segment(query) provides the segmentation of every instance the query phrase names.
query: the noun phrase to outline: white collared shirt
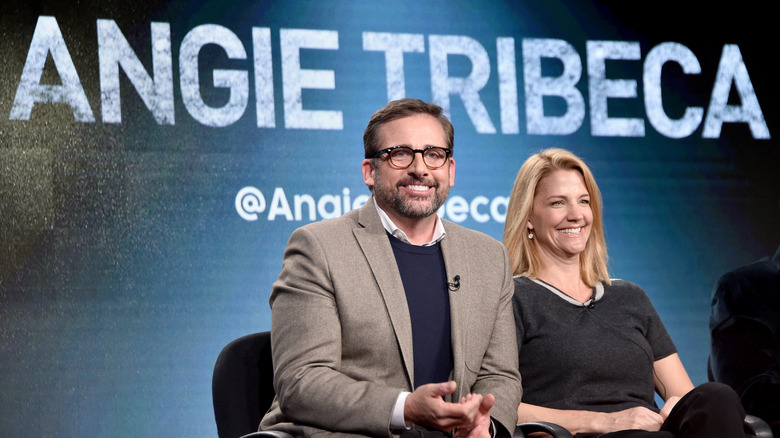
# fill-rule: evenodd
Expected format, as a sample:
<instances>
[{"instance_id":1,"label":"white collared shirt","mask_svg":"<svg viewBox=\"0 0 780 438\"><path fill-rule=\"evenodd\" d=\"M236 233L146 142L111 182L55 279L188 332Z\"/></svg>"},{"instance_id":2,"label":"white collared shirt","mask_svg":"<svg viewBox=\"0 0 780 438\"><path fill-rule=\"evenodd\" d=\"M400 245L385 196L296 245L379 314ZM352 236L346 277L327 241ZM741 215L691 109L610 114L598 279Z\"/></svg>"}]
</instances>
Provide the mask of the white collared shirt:
<instances>
[{"instance_id":1,"label":"white collared shirt","mask_svg":"<svg viewBox=\"0 0 780 438\"><path fill-rule=\"evenodd\" d=\"M395 225L385 211L381 209L375 199L372 197L374 204L384 228L389 233L403 242L411 244L406 233ZM444 238L446 234L441 218L436 214L436 222L432 241L418 246L431 246L436 244Z\"/></svg>"}]
</instances>

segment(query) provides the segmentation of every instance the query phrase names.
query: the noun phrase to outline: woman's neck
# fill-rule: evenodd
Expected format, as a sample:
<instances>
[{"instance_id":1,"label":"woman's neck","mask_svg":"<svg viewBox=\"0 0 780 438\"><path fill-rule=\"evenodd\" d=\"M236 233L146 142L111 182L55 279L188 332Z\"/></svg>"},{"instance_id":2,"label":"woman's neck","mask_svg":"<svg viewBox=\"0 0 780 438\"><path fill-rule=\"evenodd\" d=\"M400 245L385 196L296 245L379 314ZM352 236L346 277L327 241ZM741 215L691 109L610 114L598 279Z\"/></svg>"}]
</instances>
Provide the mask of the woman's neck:
<instances>
[{"instance_id":1,"label":"woman's neck","mask_svg":"<svg viewBox=\"0 0 780 438\"><path fill-rule=\"evenodd\" d=\"M555 287L567 295L580 302L585 302L591 298L594 290L583 281L580 271L579 260L575 263L544 265L539 273L539 279Z\"/></svg>"}]
</instances>

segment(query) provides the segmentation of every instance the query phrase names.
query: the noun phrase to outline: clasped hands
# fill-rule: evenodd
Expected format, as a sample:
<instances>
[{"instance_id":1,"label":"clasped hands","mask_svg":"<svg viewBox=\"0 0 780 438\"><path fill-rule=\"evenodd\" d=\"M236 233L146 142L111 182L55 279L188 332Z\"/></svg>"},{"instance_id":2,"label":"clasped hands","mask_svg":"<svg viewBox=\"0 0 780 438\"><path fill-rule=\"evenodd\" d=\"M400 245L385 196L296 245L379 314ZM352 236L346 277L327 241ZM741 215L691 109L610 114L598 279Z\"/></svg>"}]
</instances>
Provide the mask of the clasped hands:
<instances>
[{"instance_id":1,"label":"clasped hands","mask_svg":"<svg viewBox=\"0 0 780 438\"><path fill-rule=\"evenodd\" d=\"M495 401L494 395L490 394L486 396L471 393L461 398L459 403L453 403L445 402L442 397L454 393L458 385L453 380L448 382L427 384L419 387L407 397L404 406L404 416L407 423L412 423L445 431L455 430L455 437L462 438L490 438L490 411Z\"/></svg>"}]
</instances>

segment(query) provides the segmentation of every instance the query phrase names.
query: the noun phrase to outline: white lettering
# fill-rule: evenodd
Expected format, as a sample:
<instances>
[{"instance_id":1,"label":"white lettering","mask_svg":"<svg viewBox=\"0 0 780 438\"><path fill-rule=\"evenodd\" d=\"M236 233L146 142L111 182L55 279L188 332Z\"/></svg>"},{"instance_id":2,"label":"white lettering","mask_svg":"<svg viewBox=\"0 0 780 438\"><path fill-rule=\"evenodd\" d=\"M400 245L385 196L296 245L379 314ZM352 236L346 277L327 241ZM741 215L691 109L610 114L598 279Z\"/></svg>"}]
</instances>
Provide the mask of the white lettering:
<instances>
[{"instance_id":1,"label":"white lettering","mask_svg":"<svg viewBox=\"0 0 780 438\"><path fill-rule=\"evenodd\" d=\"M279 216L288 221L312 221L336 218L352 210L361 208L369 199L369 195L361 194L350 200L350 188L343 188L340 196L336 194L325 194L317 198L310 194L296 194L292 196L293 209L283 187L275 187L267 216L267 221L275 221ZM463 222L470 218L479 223L485 223L491 220L501 223L505 222L508 198L501 196L490 199L483 195L477 195L470 202L461 196L451 196L437 212L441 217L445 217L454 222ZM262 192L253 186L248 186L239 190L234 200L235 208L240 217L247 221L257 221L260 214L266 212L266 199ZM304 208L309 213L304 215Z\"/></svg>"},{"instance_id":2,"label":"white lettering","mask_svg":"<svg viewBox=\"0 0 780 438\"><path fill-rule=\"evenodd\" d=\"M266 207L266 202L262 193L257 188L250 186L241 189L237 194L234 203L235 208L240 216L245 220L250 221L256 221L258 218L258 214L263 212Z\"/></svg>"},{"instance_id":3,"label":"white lettering","mask_svg":"<svg viewBox=\"0 0 780 438\"><path fill-rule=\"evenodd\" d=\"M703 123L703 138L720 138L723 123L745 123L755 139L770 139L770 133L738 45L724 45L706 114L702 106L687 106L678 99L664 106L664 73L667 63L676 63L686 75L702 75L702 66L692 50L681 44L668 41L650 49L642 65L643 107L636 103L638 78L607 78L608 67L612 62L642 60L639 41L586 41L587 77L583 81L583 60L572 44L564 40L525 38L521 42L525 102L519 103L515 37L496 37L496 88L489 94L484 91L491 78L491 60L485 48L475 39L464 35L428 35L431 97L451 116L451 95L459 96L477 134L493 134L497 132L485 101L498 106L501 134L520 134L520 105L524 105L526 129L528 135L570 135L581 129L588 110L592 136L645 137L645 119L660 134L669 138L687 138ZM151 22L151 66L148 70L114 20L98 19L97 24L97 49L102 119L103 123L122 123L121 69L159 125L175 124L175 85L179 83L182 102L193 119L208 127L224 127L237 122L245 114L250 98L250 73L253 79L257 128L276 128L275 85L279 85L283 93L284 129L344 130L343 111L304 108L304 90L335 90L335 70L302 69L303 52L340 49L338 31L302 29L279 29L281 84L275 84L271 28L251 27L251 45L253 56L246 69L217 69L210 65L220 61L219 52L203 49L211 44L224 51L226 60L248 61L243 41L228 28L212 24L199 25L184 35L178 55L180 78L174 78L171 24ZM36 26L9 116L10 120L29 120L36 103L66 103L78 122L96 121L55 17L40 16ZM362 32L362 50L383 52L388 100L407 95L404 64L406 53L425 53L425 34L373 32ZM612 112L625 108L645 109L645 117L609 116L609 104L625 98ZM61 85L41 84L50 53ZM210 88L201 83L200 76L211 67L212 83ZM339 209L346 213L351 200L343 194ZM586 104L581 90L587 88L590 101ZM729 99L741 101L729 106ZM468 70L468 74L451 72Z\"/></svg>"},{"instance_id":4,"label":"white lettering","mask_svg":"<svg viewBox=\"0 0 780 438\"><path fill-rule=\"evenodd\" d=\"M151 23L152 45L152 57L154 81L149 75L118 27L114 20L97 20L101 96L103 121L107 123L121 123L121 104L119 74L120 65L158 124L174 125L173 74L170 33L170 25L166 23Z\"/></svg>"},{"instance_id":5,"label":"white lettering","mask_svg":"<svg viewBox=\"0 0 780 438\"><path fill-rule=\"evenodd\" d=\"M198 67L198 56L202 47L208 44L215 44L224 49L229 59L246 59L247 55L240 39L231 31L224 27L216 25L201 25L191 30L183 39L180 52L180 76L182 96L185 106L194 119L207 126L220 127L227 126L237 121L243 114L247 106L249 93L248 74L244 71L216 69L213 72L213 87L229 89L229 100L224 106L217 108L207 105L201 94Z\"/></svg>"},{"instance_id":6,"label":"white lettering","mask_svg":"<svg viewBox=\"0 0 780 438\"><path fill-rule=\"evenodd\" d=\"M457 196L452 196L446 201L445 206L446 207L443 214L446 214L447 218L457 223L463 222L468 218L469 208L468 202L462 197L455 195Z\"/></svg>"},{"instance_id":7,"label":"white lettering","mask_svg":"<svg viewBox=\"0 0 780 438\"><path fill-rule=\"evenodd\" d=\"M769 139L770 135L749 75L738 46L734 45L724 45L708 110L703 133L703 138L718 138L721 132L722 124L726 122L748 122L752 136L757 139ZM741 102L741 106L728 105L728 97L733 83L739 95Z\"/></svg>"},{"instance_id":8,"label":"white lettering","mask_svg":"<svg viewBox=\"0 0 780 438\"><path fill-rule=\"evenodd\" d=\"M503 223L506 221L506 214L509 202L509 197L500 196L493 199L490 204L490 210L491 216L496 222ZM501 208L504 211L500 211Z\"/></svg>"},{"instance_id":9,"label":"white lettering","mask_svg":"<svg viewBox=\"0 0 780 438\"><path fill-rule=\"evenodd\" d=\"M283 91L285 114L285 127L289 129L319 129L340 130L344 128L341 111L303 110L302 90L306 88L313 89L335 89L335 73L331 70L320 70L302 69L300 61L300 48L335 50L339 48L337 31L323 31L299 29L280 29L282 61Z\"/></svg>"},{"instance_id":10,"label":"white lettering","mask_svg":"<svg viewBox=\"0 0 780 438\"><path fill-rule=\"evenodd\" d=\"M315 201L312 196L307 194L301 195L294 195L295 221L302 221L302 207L305 202L309 216L309 220L312 221L316 220L316 212Z\"/></svg>"},{"instance_id":11,"label":"white lettering","mask_svg":"<svg viewBox=\"0 0 780 438\"><path fill-rule=\"evenodd\" d=\"M450 114L450 94L459 94L475 129L479 133L495 133L496 130L479 95L479 91L486 85L490 75L490 61L486 51L477 41L469 37L463 36L431 35L429 39L430 53L431 84L433 100L443 108L446 114ZM448 58L451 55L465 55L469 60L473 69L466 78L449 77Z\"/></svg>"},{"instance_id":12,"label":"white lettering","mask_svg":"<svg viewBox=\"0 0 780 438\"><path fill-rule=\"evenodd\" d=\"M519 134L518 96L515 49L515 42L514 38L497 38L497 68L499 80L499 97L501 128L502 134Z\"/></svg>"},{"instance_id":13,"label":"white lettering","mask_svg":"<svg viewBox=\"0 0 780 438\"><path fill-rule=\"evenodd\" d=\"M335 218L341 216L341 208L340 199L338 196L326 194L319 199L317 203L317 211L320 216L325 219ZM330 206L330 209L327 208Z\"/></svg>"},{"instance_id":14,"label":"white lettering","mask_svg":"<svg viewBox=\"0 0 780 438\"><path fill-rule=\"evenodd\" d=\"M641 58L639 42L597 41L588 41L587 46L590 104L591 133L595 136L634 137L643 137L645 133L644 120L635 118L609 118L608 112L607 98L637 98L637 83L633 80L606 79L605 60L637 60Z\"/></svg>"},{"instance_id":15,"label":"white lettering","mask_svg":"<svg viewBox=\"0 0 780 438\"><path fill-rule=\"evenodd\" d=\"M523 39L522 43L525 101L527 132L531 135L567 135L576 132L583 123L585 115L585 105L583 96L576 86L582 75L582 63L578 54L572 45L562 40L540 39ZM557 97L563 99L566 104L566 110L562 116L546 116L544 109L544 96ZM564 68L561 75L556 77L542 76L542 58L558 59Z\"/></svg>"},{"instance_id":16,"label":"white lettering","mask_svg":"<svg viewBox=\"0 0 780 438\"><path fill-rule=\"evenodd\" d=\"M254 70L257 122L258 127L274 128L276 126L275 121L275 104L273 78L271 36L269 28L252 28L252 34L253 38Z\"/></svg>"},{"instance_id":17,"label":"white lettering","mask_svg":"<svg viewBox=\"0 0 780 438\"><path fill-rule=\"evenodd\" d=\"M425 49L424 44L424 36L419 34L389 33L363 32L363 50L370 51L385 51L385 57L387 92L388 101L400 99L406 96L403 54L407 52L423 53Z\"/></svg>"},{"instance_id":18,"label":"white lettering","mask_svg":"<svg viewBox=\"0 0 780 438\"><path fill-rule=\"evenodd\" d=\"M668 117L664 110L662 98L661 76L664 64L668 62L675 62L681 66L685 74L701 74L701 68L697 58L686 46L670 42L661 44L653 48L648 54L645 61L643 74L645 101L645 107L648 119L653 127L661 134L671 138L682 138L691 135L700 124L703 117L703 108L698 107L686 108L683 117L675 121Z\"/></svg>"},{"instance_id":19,"label":"white lettering","mask_svg":"<svg viewBox=\"0 0 780 438\"><path fill-rule=\"evenodd\" d=\"M205 125L218 127L227 126L237 121L243 115L249 100L249 77L246 71L214 69L213 74L213 86L219 88L227 88L231 91L227 103L219 108L210 107L204 100L200 92L200 79L198 71L198 55L202 47L208 44L215 44L223 48L229 59L246 59L246 50L238 37L227 28L213 24L204 24L189 31L182 42L179 57L179 67L181 78L181 94L185 106L194 119Z\"/></svg>"},{"instance_id":20,"label":"white lettering","mask_svg":"<svg viewBox=\"0 0 780 438\"><path fill-rule=\"evenodd\" d=\"M479 212L479 206L484 205L488 205L489 201L487 197L483 196L476 196L472 201L470 205L470 213L473 219L479 223L484 223L490 221L490 216L486 214Z\"/></svg>"},{"instance_id":21,"label":"white lettering","mask_svg":"<svg viewBox=\"0 0 780 438\"><path fill-rule=\"evenodd\" d=\"M277 215L282 215L289 221L293 220L293 215L288 201L285 195L283 188L277 187L274 191L268 216L268 221L274 221Z\"/></svg>"},{"instance_id":22,"label":"white lettering","mask_svg":"<svg viewBox=\"0 0 780 438\"><path fill-rule=\"evenodd\" d=\"M55 18L50 16L41 16L38 20L13 104L10 112L9 119L16 120L29 120L33 107L35 103L65 103L71 106L74 119L80 122L94 122L95 119L57 22ZM48 54L51 55L62 85L44 85L40 83Z\"/></svg>"},{"instance_id":23,"label":"white lettering","mask_svg":"<svg viewBox=\"0 0 780 438\"><path fill-rule=\"evenodd\" d=\"M364 205L369 199L369 195L359 195L353 200L352 207L353 210L358 209Z\"/></svg>"}]
</instances>

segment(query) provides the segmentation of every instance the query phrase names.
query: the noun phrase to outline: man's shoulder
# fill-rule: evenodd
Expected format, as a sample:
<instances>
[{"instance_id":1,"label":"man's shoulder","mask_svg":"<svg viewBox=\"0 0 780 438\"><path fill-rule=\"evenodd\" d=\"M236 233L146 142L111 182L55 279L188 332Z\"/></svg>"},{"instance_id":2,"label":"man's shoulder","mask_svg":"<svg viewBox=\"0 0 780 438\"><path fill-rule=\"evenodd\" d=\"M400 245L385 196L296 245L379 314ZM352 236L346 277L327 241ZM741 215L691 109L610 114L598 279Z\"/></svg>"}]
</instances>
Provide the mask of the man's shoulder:
<instances>
[{"instance_id":1,"label":"man's shoulder","mask_svg":"<svg viewBox=\"0 0 780 438\"><path fill-rule=\"evenodd\" d=\"M341 230L347 230L352 228L358 224L359 210L352 210L339 217L335 218L318 221L303 225L294 231L297 232L307 232L315 234L319 234L324 233L329 234L337 232Z\"/></svg>"},{"instance_id":2,"label":"man's shoulder","mask_svg":"<svg viewBox=\"0 0 780 438\"><path fill-rule=\"evenodd\" d=\"M746 265L738 267L722 275L718 280L715 287L715 293L728 293L736 289L753 289L753 283L758 283L776 281L780 278L780 273L774 265L771 259L764 257L764 258Z\"/></svg>"},{"instance_id":3,"label":"man's shoulder","mask_svg":"<svg viewBox=\"0 0 780 438\"><path fill-rule=\"evenodd\" d=\"M467 239L470 243L489 246L503 247L503 244L494 238L482 232L465 227L445 219L441 219L447 234L460 239Z\"/></svg>"}]
</instances>

